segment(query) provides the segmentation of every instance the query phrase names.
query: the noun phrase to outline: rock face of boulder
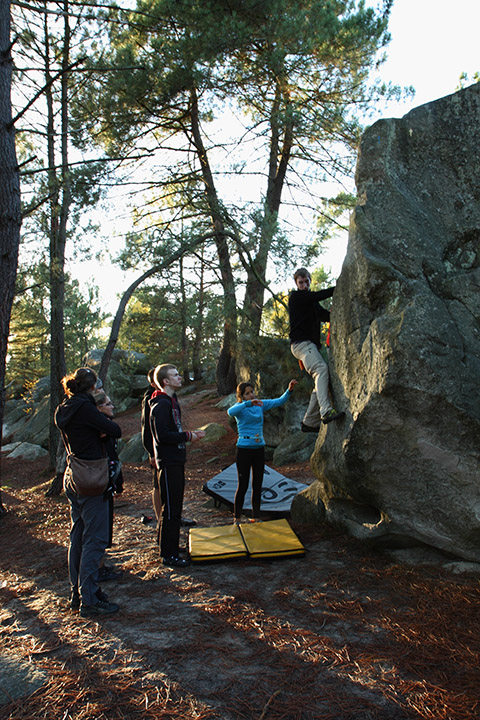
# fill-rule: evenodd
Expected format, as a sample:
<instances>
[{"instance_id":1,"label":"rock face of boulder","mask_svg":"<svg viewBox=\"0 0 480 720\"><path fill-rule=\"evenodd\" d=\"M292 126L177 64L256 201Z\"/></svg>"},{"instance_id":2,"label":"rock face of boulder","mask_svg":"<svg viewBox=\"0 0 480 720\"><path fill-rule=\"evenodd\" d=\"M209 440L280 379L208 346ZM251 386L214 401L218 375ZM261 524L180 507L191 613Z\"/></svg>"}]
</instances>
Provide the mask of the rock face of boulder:
<instances>
[{"instance_id":1,"label":"rock face of boulder","mask_svg":"<svg viewBox=\"0 0 480 720\"><path fill-rule=\"evenodd\" d=\"M119 453L119 459L123 462L143 462L148 459L148 453L144 450L142 442L141 431L131 437L127 444L123 447Z\"/></svg>"},{"instance_id":2,"label":"rock face of boulder","mask_svg":"<svg viewBox=\"0 0 480 720\"><path fill-rule=\"evenodd\" d=\"M148 386L146 375L150 367L150 363L145 355L116 348L113 353L110 363L106 383L109 394L115 405L116 412L121 412L137 404ZM82 363L92 368L97 372L99 371L104 350L95 349L86 354Z\"/></svg>"},{"instance_id":3,"label":"rock face of boulder","mask_svg":"<svg viewBox=\"0 0 480 720\"><path fill-rule=\"evenodd\" d=\"M347 411L345 421L330 424L320 430L312 463L318 480L310 494L313 502L323 501L328 517L344 523L357 537L420 541L470 560L480 561L480 177L480 83L414 110L401 119L381 120L363 135L356 175L359 202L352 218L347 254L333 299L331 373L336 405Z\"/></svg>"}]
</instances>

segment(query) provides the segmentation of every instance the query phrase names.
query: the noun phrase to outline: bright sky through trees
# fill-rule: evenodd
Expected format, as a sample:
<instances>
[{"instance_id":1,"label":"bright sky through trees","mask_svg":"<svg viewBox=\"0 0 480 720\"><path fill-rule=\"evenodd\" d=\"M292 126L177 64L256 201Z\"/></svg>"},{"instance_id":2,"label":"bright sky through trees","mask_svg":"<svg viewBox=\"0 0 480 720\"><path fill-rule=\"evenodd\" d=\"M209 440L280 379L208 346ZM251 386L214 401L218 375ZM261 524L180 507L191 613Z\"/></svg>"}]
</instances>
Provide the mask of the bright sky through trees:
<instances>
[{"instance_id":1,"label":"bright sky through trees","mask_svg":"<svg viewBox=\"0 0 480 720\"><path fill-rule=\"evenodd\" d=\"M460 74L465 72L471 80L475 72L480 72L480 53L478 49L478 28L480 24L480 0L395 0L389 25L392 40L387 50L388 59L381 68L381 79L403 87L412 85L416 92L414 98L401 102L390 102L387 107L379 108L372 121L385 117L401 117L415 107L454 92L458 86ZM78 258L71 273L81 281L91 280L99 285L104 310L114 311L117 304L116 295L129 285L132 280L108 263L107 273L104 267L93 261L80 263ZM326 268L330 267L334 276L338 276L346 248L347 236L332 241L320 261ZM106 217L101 231L108 233L110 222ZM376 0L369 0L368 5L377 6ZM123 231L117 224L117 232Z\"/></svg>"},{"instance_id":2,"label":"bright sky through trees","mask_svg":"<svg viewBox=\"0 0 480 720\"><path fill-rule=\"evenodd\" d=\"M480 56L478 34L480 23L480 0L394 0L388 28L393 39L387 49L387 61L381 66L381 78L403 87L413 85L416 95L411 99L400 102L390 102L386 108L380 108L373 120L388 117L402 117L413 108L452 93L458 88L460 75L465 72L471 81L475 72L480 72ZM332 241L322 257L324 265L331 268L335 277L340 273L348 239L346 235L338 241ZM373 1L366 4L376 6Z\"/></svg>"}]
</instances>

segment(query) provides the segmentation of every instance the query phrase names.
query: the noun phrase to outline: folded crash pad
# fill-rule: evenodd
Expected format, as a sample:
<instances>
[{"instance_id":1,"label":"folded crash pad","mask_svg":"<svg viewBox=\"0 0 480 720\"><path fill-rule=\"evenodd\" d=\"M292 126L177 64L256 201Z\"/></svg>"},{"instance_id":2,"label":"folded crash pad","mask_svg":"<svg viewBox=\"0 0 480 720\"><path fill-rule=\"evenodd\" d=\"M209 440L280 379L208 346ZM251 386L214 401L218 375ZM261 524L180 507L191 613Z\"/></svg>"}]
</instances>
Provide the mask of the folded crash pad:
<instances>
[{"instance_id":1,"label":"folded crash pad","mask_svg":"<svg viewBox=\"0 0 480 720\"><path fill-rule=\"evenodd\" d=\"M247 523L239 525L230 525L205 528L191 528L189 532L189 548L191 560L195 562L200 562L248 557L253 558L262 558L285 557L305 554L305 548L291 528L287 520L281 519L259 523Z\"/></svg>"},{"instance_id":2,"label":"folded crash pad","mask_svg":"<svg viewBox=\"0 0 480 720\"><path fill-rule=\"evenodd\" d=\"M304 555L305 549L285 518L261 523L248 523L240 525L239 527L250 557L252 558L269 557L276 557L298 555Z\"/></svg>"},{"instance_id":3,"label":"folded crash pad","mask_svg":"<svg viewBox=\"0 0 480 720\"><path fill-rule=\"evenodd\" d=\"M307 487L307 485L288 478L269 467L265 466L262 484L261 503L261 511L272 513L289 513L292 501L296 494ZM236 465L232 464L206 482L203 487L203 491L218 501L233 505L238 480ZM251 512L251 480L246 494L243 509Z\"/></svg>"},{"instance_id":4,"label":"folded crash pad","mask_svg":"<svg viewBox=\"0 0 480 720\"><path fill-rule=\"evenodd\" d=\"M189 534L189 551L191 560L198 562L212 560L220 560L247 557L247 549L237 526L232 524L231 525L202 528L195 527L190 529Z\"/></svg>"}]
</instances>

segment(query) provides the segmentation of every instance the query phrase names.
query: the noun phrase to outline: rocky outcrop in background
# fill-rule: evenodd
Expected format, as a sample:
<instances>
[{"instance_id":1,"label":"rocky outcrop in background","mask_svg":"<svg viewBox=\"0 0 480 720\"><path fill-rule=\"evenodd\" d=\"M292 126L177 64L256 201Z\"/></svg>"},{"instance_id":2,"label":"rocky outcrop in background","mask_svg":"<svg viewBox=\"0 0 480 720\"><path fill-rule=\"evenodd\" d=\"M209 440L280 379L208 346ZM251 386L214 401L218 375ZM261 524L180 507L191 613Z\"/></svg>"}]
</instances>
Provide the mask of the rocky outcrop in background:
<instances>
[{"instance_id":1,"label":"rocky outcrop in background","mask_svg":"<svg viewBox=\"0 0 480 720\"><path fill-rule=\"evenodd\" d=\"M417 108L401 119L382 120L374 124L362 137L356 176L359 203L352 217L347 255L333 300L331 376L337 405L346 409L346 420L321 429L312 461L318 480L293 506L292 515L305 513L307 505L323 503L327 517L343 524L357 537L427 544L467 559L480 561L480 168L480 83L460 92Z\"/></svg>"},{"instance_id":2,"label":"rocky outcrop in background","mask_svg":"<svg viewBox=\"0 0 480 720\"><path fill-rule=\"evenodd\" d=\"M45 455L49 439L49 403L50 381L47 376L36 383L29 398L17 397L7 400L3 432L4 444L1 449L9 458L20 457L31 459ZM299 432L300 421L304 414L311 388L311 381L305 376L285 407L268 412L265 417L266 456L276 464L308 460L310 456L316 439L311 434L306 436ZM297 364L290 352L288 342L284 340L260 339L250 353L256 367L244 368L245 377L255 383L261 397L277 397L283 393L292 377L300 377ZM118 413L140 404L143 395L148 386L146 375L150 367L148 356L140 353L115 349L107 377L106 387ZM144 462L147 458L139 432L127 441L119 441L120 459L124 462ZM99 371L103 350L92 350L83 359L83 364ZM214 434L224 429L212 424L203 427L206 432L205 442L217 440ZM236 402L235 394L219 399L218 407L226 409ZM61 458L56 472L62 474L65 467ZM195 392L199 389L192 385L185 388L182 392Z\"/></svg>"},{"instance_id":3,"label":"rocky outcrop in background","mask_svg":"<svg viewBox=\"0 0 480 720\"><path fill-rule=\"evenodd\" d=\"M48 449L49 435L50 377L43 377L36 383L29 397L15 397L7 400L5 407L3 438L9 448L11 457L13 452L22 453L22 457L33 459L32 448L18 448L19 443L39 446L38 456L42 455L41 449ZM113 354L107 377L108 392L114 402L117 413L138 404L148 386L146 375L151 366L150 362L145 354L116 349ZM95 371L99 371L103 350L92 350L83 358L83 364L92 367ZM3 445L2 451L8 452Z\"/></svg>"}]
</instances>

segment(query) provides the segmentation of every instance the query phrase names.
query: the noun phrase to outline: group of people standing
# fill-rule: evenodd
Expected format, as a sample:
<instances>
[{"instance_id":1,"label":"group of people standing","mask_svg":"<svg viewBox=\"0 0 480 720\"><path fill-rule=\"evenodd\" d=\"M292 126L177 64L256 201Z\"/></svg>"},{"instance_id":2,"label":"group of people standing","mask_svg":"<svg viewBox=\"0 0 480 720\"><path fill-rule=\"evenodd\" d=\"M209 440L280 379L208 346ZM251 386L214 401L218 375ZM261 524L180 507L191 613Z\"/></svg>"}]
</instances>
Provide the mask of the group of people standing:
<instances>
[{"instance_id":1,"label":"group of people standing","mask_svg":"<svg viewBox=\"0 0 480 720\"><path fill-rule=\"evenodd\" d=\"M105 392L97 387L97 375L89 368L80 368L62 380L66 398L57 409L55 419L63 438L68 457L75 457L93 461L108 456L110 481L101 495L82 496L65 474L65 491L70 504L71 526L68 560L71 590L70 603L84 617L117 612L120 607L109 600L99 586L102 576L107 580L113 571L103 564L104 552L111 542L113 515L113 494L123 492L123 480L116 450L116 440L121 437L121 429L113 419L113 405ZM149 455L153 481L152 501L159 528L160 553L163 564L169 567L182 568L189 565L189 559L180 553L179 542L185 481L186 443L199 441L206 433L200 429L187 431L182 428L181 411L176 394L184 380L174 365L167 363L153 368L148 375L150 386L144 397L142 405L142 442ZM329 311L320 305L320 301L333 296L334 289L310 291L311 275L305 268L299 268L294 275L296 288L289 296L289 307L291 352L313 379L315 386L301 426L302 432L318 432L321 423L326 424L345 415L334 409L330 401L328 367L320 352L320 323L329 321ZM263 435L264 413L270 409L283 406L291 396L297 381L292 379L284 393L278 398L262 400L256 397L254 385L247 381L237 386L237 402L226 411L237 423L236 459L238 482L234 503L233 523L240 524L244 500L252 476L252 522L260 522L260 505L264 467L265 441ZM195 521L182 521L187 526Z\"/></svg>"}]
</instances>

